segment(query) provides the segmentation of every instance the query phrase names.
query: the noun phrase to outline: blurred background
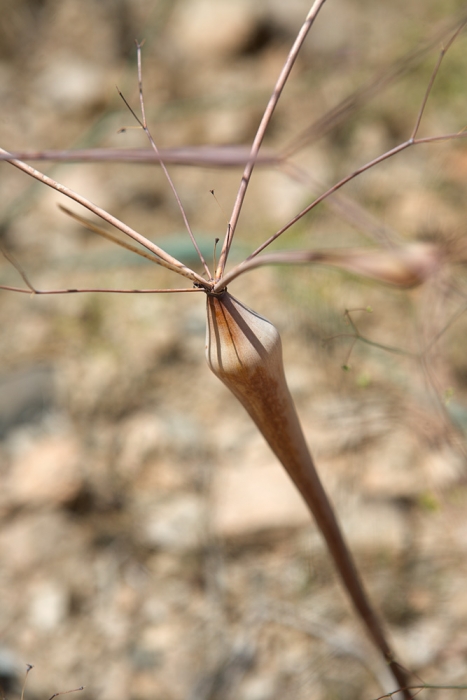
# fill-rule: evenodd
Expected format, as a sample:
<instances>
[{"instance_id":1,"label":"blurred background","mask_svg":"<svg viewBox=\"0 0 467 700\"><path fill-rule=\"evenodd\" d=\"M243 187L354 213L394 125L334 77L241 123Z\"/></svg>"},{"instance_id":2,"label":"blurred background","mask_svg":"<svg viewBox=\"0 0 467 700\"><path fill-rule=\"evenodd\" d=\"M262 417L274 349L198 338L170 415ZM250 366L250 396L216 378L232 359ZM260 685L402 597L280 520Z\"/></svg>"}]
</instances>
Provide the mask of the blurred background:
<instances>
[{"instance_id":1,"label":"blurred background","mask_svg":"<svg viewBox=\"0 0 467 700\"><path fill-rule=\"evenodd\" d=\"M84 685L83 697L104 700L276 700L376 698L394 687L351 609L317 531L282 470L242 410L204 364L205 302L202 294L170 295L75 294L37 297L0 290L0 677L4 697L18 696L27 663L34 664L25 694L31 700ZM275 323L281 332L288 379L308 440L375 605L384 620L400 660L428 683L467 684L467 551L465 432L467 425L466 286L464 260L466 148L462 140L416 147L356 179L335 199L313 211L274 244L273 249L381 245L381 241L432 241L439 249L440 269L422 287L405 293L324 267L274 268L254 271L232 283L230 292ZM136 125L114 86L138 109L135 39L144 40L143 74L148 123L160 147L249 145L289 48L309 8L306 0L235 0L0 0L0 145L6 149L146 148L145 138ZM232 252L232 262L238 262L336 180L410 136L444 37L450 36L464 2L329 0L307 40L268 132L264 147L277 156L276 165L256 167ZM185 282L100 238L60 212L57 203L80 209L6 164L0 164L0 235L3 248L14 256L37 288L101 287L144 288L179 286ZM199 267L168 186L157 165L50 163L36 166L111 212L191 266ZM204 255L211 262L216 237L223 237L241 175L241 168L174 166L170 169ZM456 132L466 127L466 39L462 34L448 53L432 91L421 126L422 136ZM22 286L17 269L0 257L0 284ZM423 697L461 697L463 692L435 690ZM360 336L343 316L348 308Z\"/></svg>"}]
</instances>

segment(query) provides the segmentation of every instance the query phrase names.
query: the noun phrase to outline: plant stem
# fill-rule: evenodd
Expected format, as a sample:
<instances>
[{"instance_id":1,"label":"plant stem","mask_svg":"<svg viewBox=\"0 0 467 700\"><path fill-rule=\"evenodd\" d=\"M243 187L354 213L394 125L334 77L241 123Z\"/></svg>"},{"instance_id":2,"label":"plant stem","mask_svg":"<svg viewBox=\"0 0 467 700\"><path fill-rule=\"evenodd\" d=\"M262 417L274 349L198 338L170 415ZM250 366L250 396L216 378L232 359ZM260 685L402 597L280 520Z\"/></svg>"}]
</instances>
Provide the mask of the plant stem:
<instances>
[{"instance_id":1,"label":"plant stem","mask_svg":"<svg viewBox=\"0 0 467 700\"><path fill-rule=\"evenodd\" d=\"M383 656L406 699L410 700L413 696L407 689L410 677L397 662L367 595L338 522L332 505L323 487L304 437L294 403L286 382L283 365L280 335L273 325L227 293L218 295L208 294L207 361L212 371L224 383L243 405L300 492L308 506L323 536L348 595L374 643Z\"/></svg>"}]
</instances>

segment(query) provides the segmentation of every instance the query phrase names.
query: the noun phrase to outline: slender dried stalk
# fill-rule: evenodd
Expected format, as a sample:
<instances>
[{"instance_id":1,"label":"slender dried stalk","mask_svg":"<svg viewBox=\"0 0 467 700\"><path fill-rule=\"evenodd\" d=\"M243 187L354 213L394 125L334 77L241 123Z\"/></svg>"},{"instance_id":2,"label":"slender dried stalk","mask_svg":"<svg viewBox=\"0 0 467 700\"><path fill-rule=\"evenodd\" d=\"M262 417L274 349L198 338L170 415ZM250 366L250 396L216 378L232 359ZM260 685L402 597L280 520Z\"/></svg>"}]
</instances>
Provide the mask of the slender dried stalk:
<instances>
[{"instance_id":1,"label":"slender dried stalk","mask_svg":"<svg viewBox=\"0 0 467 700\"><path fill-rule=\"evenodd\" d=\"M37 170L23 162L9 157L7 161L30 176L80 204L84 207L133 239L152 252L157 257L157 264L175 272L201 285L205 285L205 280L198 274L167 253L158 246L89 200ZM0 148L0 152L4 155L9 156L8 152Z\"/></svg>"},{"instance_id":2,"label":"slender dried stalk","mask_svg":"<svg viewBox=\"0 0 467 700\"><path fill-rule=\"evenodd\" d=\"M442 252L433 244L415 243L389 250L383 250L371 248L349 249L294 250L260 255L247 260L231 270L224 276L223 281L225 286L244 273L263 266L289 264L320 264L334 267L401 288L409 288L417 286L429 279L439 268L442 262Z\"/></svg>"},{"instance_id":3,"label":"slender dried stalk","mask_svg":"<svg viewBox=\"0 0 467 700\"><path fill-rule=\"evenodd\" d=\"M250 156L242 177L240 186L229 223L215 276L217 282L222 278L240 214L248 186L259 151L269 124L280 97L294 65L300 50L319 12L326 0L315 0L298 34L286 60L264 113L251 148Z\"/></svg>"}]
</instances>

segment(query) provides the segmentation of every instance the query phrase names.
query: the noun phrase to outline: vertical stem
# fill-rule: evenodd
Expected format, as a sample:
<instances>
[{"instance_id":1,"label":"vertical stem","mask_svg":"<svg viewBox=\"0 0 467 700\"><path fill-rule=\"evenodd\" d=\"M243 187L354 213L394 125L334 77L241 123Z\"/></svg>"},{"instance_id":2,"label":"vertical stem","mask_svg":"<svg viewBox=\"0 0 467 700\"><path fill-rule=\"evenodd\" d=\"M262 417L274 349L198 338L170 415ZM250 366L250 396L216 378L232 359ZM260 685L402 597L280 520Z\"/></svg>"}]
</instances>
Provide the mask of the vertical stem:
<instances>
[{"instance_id":1,"label":"vertical stem","mask_svg":"<svg viewBox=\"0 0 467 700\"><path fill-rule=\"evenodd\" d=\"M406 700L411 700L412 694L407 688L409 679L407 673L397 662L367 595L329 499L323 487L306 443L291 395L287 386L283 366L280 335L273 325L237 300L226 291L220 295L207 295L208 322L206 347L208 364L214 373L240 401L297 487L308 506L323 536L348 595L374 643L385 659Z\"/></svg>"},{"instance_id":2,"label":"vertical stem","mask_svg":"<svg viewBox=\"0 0 467 700\"><path fill-rule=\"evenodd\" d=\"M313 24L315 19L326 0L315 0L291 49L281 72L262 118L252 145L248 162L245 167L241 182L225 237L214 280L218 281L223 275L227 259L246 193L258 153L274 111L305 39Z\"/></svg>"}]
</instances>

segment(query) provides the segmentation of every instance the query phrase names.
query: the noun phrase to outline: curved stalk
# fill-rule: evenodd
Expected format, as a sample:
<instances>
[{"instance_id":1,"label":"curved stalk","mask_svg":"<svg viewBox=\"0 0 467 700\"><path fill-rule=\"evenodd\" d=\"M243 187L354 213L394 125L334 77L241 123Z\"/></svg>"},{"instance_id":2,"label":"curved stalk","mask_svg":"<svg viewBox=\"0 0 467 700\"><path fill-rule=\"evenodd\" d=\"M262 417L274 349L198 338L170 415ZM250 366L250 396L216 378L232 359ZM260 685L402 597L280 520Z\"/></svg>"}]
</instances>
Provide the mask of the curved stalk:
<instances>
[{"instance_id":1,"label":"curved stalk","mask_svg":"<svg viewBox=\"0 0 467 700\"><path fill-rule=\"evenodd\" d=\"M86 198L41 172L21 161L11 158L8 152L0 148L0 155L8 156L7 162L51 188L82 205L90 211L134 240L153 253L157 257L152 261L192 281L203 288L208 288L209 286L205 279L172 256L148 239Z\"/></svg>"},{"instance_id":2,"label":"curved stalk","mask_svg":"<svg viewBox=\"0 0 467 700\"><path fill-rule=\"evenodd\" d=\"M207 294L207 330L206 353L208 365L213 372L230 390L243 405L290 476L307 504L325 540L339 574L356 610L364 623L371 638L385 659L406 699L412 698L412 694L406 689L409 683L408 675L396 660L366 593L328 497L322 485L304 437L292 398L286 383L283 365L281 340L277 329L268 321L225 292L219 295Z\"/></svg>"},{"instance_id":3,"label":"curved stalk","mask_svg":"<svg viewBox=\"0 0 467 700\"><path fill-rule=\"evenodd\" d=\"M279 251L260 255L244 261L231 270L213 287L214 291L225 288L235 279L244 273L263 266L287 264L288 265L320 264L333 267L384 283L407 289L418 286L424 282L439 269L442 259L442 251L432 244L420 243L414 243L389 249L365 248L352 248Z\"/></svg>"}]
</instances>

